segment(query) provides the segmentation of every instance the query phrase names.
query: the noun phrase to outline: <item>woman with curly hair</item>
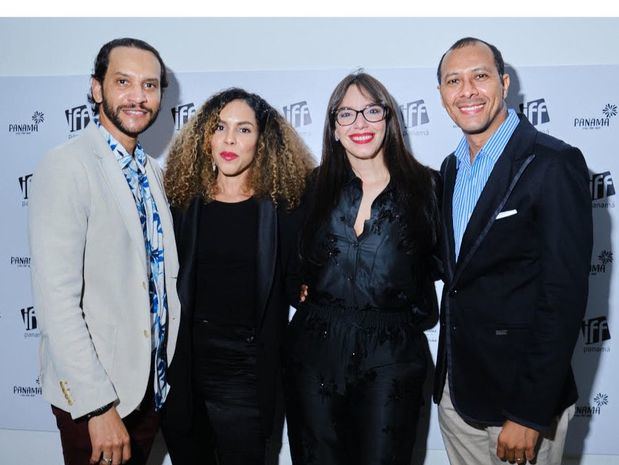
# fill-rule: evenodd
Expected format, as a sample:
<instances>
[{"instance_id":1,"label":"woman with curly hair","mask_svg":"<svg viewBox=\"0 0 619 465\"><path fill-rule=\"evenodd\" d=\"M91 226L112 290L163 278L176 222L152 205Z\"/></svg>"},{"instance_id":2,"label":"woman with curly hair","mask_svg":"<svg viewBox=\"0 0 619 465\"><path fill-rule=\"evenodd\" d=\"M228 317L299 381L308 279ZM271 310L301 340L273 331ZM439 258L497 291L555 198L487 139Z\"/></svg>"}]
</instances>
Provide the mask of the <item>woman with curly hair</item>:
<instances>
[{"instance_id":1,"label":"woman with curly hair","mask_svg":"<svg viewBox=\"0 0 619 465\"><path fill-rule=\"evenodd\" d=\"M290 324L287 373L289 404L287 415L292 457L294 465L347 465L408 465L411 460L429 353L423 330L434 325L438 312L434 281L436 269L433 251L437 241L438 203L435 192L436 173L419 163L406 148L398 118L399 108L393 98L378 80L365 73L355 73L346 77L337 85L329 100L324 128L322 161L308 188L308 217L302 232L301 248L304 277L309 293Z\"/></svg>"},{"instance_id":2,"label":"woman with curly hair","mask_svg":"<svg viewBox=\"0 0 619 465\"><path fill-rule=\"evenodd\" d=\"M301 139L280 114L259 96L234 87L212 96L185 126L172 145L165 174L165 187L172 207L180 266L177 285L182 307L181 326L176 352L168 373L171 390L162 419L165 438L174 465L216 462L221 465L264 465L268 453L277 453L282 426L281 345L287 323L289 303L298 295L298 274L294 274L297 255L297 233L300 223L300 202L312 159ZM212 456L211 439L214 443L216 458Z\"/></svg>"}]
</instances>

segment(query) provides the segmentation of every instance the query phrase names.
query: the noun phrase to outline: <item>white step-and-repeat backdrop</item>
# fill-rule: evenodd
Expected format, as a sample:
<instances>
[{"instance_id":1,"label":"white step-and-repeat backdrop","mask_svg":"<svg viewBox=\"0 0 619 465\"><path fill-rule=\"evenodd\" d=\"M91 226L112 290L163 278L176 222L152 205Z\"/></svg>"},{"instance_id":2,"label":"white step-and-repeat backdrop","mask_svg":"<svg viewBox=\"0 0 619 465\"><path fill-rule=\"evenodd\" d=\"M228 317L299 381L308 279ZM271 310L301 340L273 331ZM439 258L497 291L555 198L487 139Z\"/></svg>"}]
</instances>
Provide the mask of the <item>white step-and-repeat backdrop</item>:
<instances>
[{"instance_id":1,"label":"white step-and-repeat backdrop","mask_svg":"<svg viewBox=\"0 0 619 465\"><path fill-rule=\"evenodd\" d=\"M619 355L612 345L615 332L613 313L619 305L617 273L613 273L613 244L619 244L619 238L611 226L617 217L613 176L619 174L619 96L614 78L619 66L563 66L510 69L512 81L508 103L525 114L538 130L552 134L582 149L590 170L595 242L591 262L590 291L588 307L574 355L574 362L580 394L567 442L567 453L571 455L592 454L619 455L615 421L619 416ZM44 151L80 134L92 117L86 99L88 76L55 76L51 77L0 77L0 145L4 154L0 175L0 217L3 225L0 231L0 368L0 428L39 431L56 431L55 424L48 404L42 399L39 379L37 310L33 305L30 287L30 261L27 237L27 210L33 170ZM224 88L238 86L260 94L283 113L303 137L317 158L321 155L321 134L327 101L331 91L347 71L341 70L273 72L208 72L175 74L167 91L157 123L142 136L143 146L163 164L169 141L209 95ZM367 69L386 85L400 105L408 139L417 158L437 169L443 158L455 148L461 134L445 113L440 103L434 68L411 69ZM434 408L430 412L427 449L443 449ZM432 329L427 335L434 354L436 349L437 331Z\"/></svg>"}]
</instances>

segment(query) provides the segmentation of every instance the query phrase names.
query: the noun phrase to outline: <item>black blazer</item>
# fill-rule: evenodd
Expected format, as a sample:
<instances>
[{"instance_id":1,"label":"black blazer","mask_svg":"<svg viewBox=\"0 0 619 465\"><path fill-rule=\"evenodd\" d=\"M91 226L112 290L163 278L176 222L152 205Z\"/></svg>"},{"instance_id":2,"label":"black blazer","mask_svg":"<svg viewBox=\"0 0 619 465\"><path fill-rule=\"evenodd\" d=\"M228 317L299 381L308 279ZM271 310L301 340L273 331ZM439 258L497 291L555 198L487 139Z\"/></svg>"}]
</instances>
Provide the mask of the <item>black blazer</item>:
<instances>
[{"instance_id":1,"label":"black blazer","mask_svg":"<svg viewBox=\"0 0 619 465\"><path fill-rule=\"evenodd\" d=\"M520 122L495 166L474 210L463 237L459 259L455 261L452 213L452 200L456 174L456 159L454 153L446 158L441 169L444 185L442 208L443 238L442 253L445 277L441 307L441 321L434 396L435 402L440 402L448 366L451 395L456 410L465 419L488 425L502 425L506 418L539 430L548 430L555 416L577 400L577 391L571 367L572 354L586 306L592 241L592 214L587 165L580 151L555 138L539 132L521 114Z\"/></svg>"},{"instance_id":2,"label":"black blazer","mask_svg":"<svg viewBox=\"0 0 619 465\"><path fill-rule=\"evenodd\" d=\"M290 212L279 209L268 199L259 199L258 204L257 297L257 325L256 332L257 356L258 398L264 433L268 437L277 425L279 429L283 420L283 400L281 376L281 364L283 338L288 322L289 303L297 301L300 283L297 236L302 216L301 209ZM188 432L192 423L193 404L191 371L192 333L192 316L194 311L196 258L200 209L202 197L195 197L186 209L172 208L180 268L177 286L181 307L181 320L176 350L168 371L168 380L171 388L162 417L165 428Z\"/></svg>"}]
</instances>

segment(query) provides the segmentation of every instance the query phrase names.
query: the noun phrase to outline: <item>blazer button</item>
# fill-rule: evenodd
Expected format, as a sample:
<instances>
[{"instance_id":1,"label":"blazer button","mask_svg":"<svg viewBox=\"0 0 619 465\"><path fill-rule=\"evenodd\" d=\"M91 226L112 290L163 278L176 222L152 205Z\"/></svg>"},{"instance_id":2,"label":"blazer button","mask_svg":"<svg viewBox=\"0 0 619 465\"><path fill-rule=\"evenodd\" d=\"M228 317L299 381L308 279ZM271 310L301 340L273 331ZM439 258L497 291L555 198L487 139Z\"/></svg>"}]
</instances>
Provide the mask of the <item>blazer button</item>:
<instances>
[{"instance_id":1,"label":"blazer button","mask_svg":"<svg viewBox=\"0 0 619 465\"><path fill-rule=\"evenodd\" d=\"M451 331L455 333L457 329L457 326L456 325L452 325L451 329L453 330Z\"/></svg>"},{"instance_id":2,"label":"blazer button","mask_svg":"<svg viewBox=\"0 0 619 465\"><path fill-rule=\"evenodd\" d=\"M451 297L455 297L458 293L458 289L451 289L453 290L449 291L449 296Z\"/></svg>"}]
</instances>

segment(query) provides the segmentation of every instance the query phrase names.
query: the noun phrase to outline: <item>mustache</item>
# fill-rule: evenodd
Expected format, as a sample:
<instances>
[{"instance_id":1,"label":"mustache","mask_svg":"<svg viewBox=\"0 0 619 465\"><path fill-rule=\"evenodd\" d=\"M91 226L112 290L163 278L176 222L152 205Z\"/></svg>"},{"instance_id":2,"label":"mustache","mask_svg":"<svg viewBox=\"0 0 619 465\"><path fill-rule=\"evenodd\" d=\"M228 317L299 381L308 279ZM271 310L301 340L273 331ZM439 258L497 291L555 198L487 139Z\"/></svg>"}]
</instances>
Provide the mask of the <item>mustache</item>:
<instances>
[{"instance_id":1,"label":"mustache","mask_svg":"<svg viewBox=\"0 0 619 465\"><path fill-rule=\"evenodd\" d=\"M147 112L152 114L153 110L144 106L140 104L130 104L126 105L122 105L118 107L117 106L117 111L124 110L139 110Z\"/></svg>"}]
</instances>

